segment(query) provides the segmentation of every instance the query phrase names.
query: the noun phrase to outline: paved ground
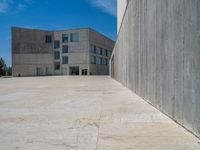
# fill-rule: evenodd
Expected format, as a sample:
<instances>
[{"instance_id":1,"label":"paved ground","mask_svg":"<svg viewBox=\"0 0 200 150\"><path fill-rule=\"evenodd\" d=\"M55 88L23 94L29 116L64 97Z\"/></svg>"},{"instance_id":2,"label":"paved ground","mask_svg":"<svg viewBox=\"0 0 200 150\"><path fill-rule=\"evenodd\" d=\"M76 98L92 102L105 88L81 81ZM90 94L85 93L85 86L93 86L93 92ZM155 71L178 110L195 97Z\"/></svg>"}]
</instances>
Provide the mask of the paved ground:
<instances>
[{"instance_id":1,"label":"paved ground","mask_svg":"<svg viewBox=\"0 0 200 150\"><path fill-rule=\"evenodd\" d=\"M39 77L33 78L22 78L0 79L0 150L200 150L200 143L198 139L147 103L123 86L108 77Z\"/></svg>"}]
</instances>

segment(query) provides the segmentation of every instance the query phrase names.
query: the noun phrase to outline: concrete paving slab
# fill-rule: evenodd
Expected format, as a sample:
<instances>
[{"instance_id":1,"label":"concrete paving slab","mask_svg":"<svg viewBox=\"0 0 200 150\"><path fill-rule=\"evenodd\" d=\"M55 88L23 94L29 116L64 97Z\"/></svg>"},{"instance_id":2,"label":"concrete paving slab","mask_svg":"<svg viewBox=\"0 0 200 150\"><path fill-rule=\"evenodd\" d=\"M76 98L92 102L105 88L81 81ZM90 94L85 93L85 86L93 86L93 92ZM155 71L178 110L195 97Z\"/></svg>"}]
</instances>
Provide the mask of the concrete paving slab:
<instances>
[{"instance_id":1,"label":"concrete paving slab","mask_svg":"<svg viewBox=\"0 0 200 150\"><path fill-rule=\"evenodd\" d=\"M19 78L0 79L0 150L79 150L170 150L200 150L200 140L187 131L132 92L117 82L106 76L84 77L57 77L41 77Z\"/></svg>"}]
</instances>

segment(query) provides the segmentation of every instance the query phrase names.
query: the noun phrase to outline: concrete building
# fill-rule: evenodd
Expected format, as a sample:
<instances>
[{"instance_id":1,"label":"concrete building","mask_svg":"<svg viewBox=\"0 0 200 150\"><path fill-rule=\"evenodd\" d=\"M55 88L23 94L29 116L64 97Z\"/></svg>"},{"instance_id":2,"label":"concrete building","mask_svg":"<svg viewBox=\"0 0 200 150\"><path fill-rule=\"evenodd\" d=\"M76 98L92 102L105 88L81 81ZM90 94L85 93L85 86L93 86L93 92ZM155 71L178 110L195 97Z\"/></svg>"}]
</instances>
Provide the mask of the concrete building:
<instances>
[{"instance_id":1,"label":"concrete building","mask_svg":"<svg viewBox=\"0 0 200 150\"><path fill-rule=\"evenodd\" d=\"M124 0L118 0L118 36L113 53L111 57L111 73L112 77L126 86L164 113L166 114L177 122L191 131L195 134L200 137L200 56L200 0L130 0L129 2Z\"/></svg>"},{"instance_id":2,"label":"concrete building","mask_svg":"<svg viewBox=\"0 0 200 150\"><path fill-rule=\"evenodd\" d=\"M12 60L13 76L30 76L53 75L109 75L109 59L113 49L114 45L114 41L99 33L90 28L70 30L54 31L48 31L28 29L13 27L12 30Z\"/></svg>"}]
</instances>

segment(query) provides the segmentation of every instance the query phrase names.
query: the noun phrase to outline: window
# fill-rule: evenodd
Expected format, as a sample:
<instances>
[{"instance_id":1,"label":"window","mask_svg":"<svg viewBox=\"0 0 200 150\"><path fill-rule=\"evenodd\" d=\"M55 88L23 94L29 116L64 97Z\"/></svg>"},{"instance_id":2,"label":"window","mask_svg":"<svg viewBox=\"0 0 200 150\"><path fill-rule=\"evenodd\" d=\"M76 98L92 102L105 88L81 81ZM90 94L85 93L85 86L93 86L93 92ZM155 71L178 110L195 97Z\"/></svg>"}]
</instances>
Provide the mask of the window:
<instances>
[{"instance_id":1,"label":"window","mask_svg":"<svg viewBox=\"0 0 200 150\"><path fill-rule=\"evenodd\" d=\"M54 54L54 59L56 60L60 59L60 52L59 51L55 51Z\"/></svg>"},{"instance_id":2,"label":"window","mask_svg":"<svg viewBox=\"0 0 200 150\"><path fill-rule=\"evenodd\" d=\"M68 53L68 45L63 45L62 48L62 53Z\"/></svg>"},{"instance_id":3,"label":"window","mask_svg":"<svg viewBox=\"0 0 200 150\"><path fill-rule=\"evenodd\" d=\"M90 47L90 52L92 53L96 53L96 46L91 44Z\"/></svg>"},{"instance_id":4,"label":"window","mask_svg":"<svg viewBox=\"0 0 200 150\"><path fill-rule=\"evenodd\" d=\"M107 65L107 59L103 58L102 60L102 64L105 65Z\"/></svg>"},{"instance_id":5,"label":"window","mask_svg":"<svg viewBox=\"0 0 200 150\"><path fill-rule=\"evenodd\" d=\"M68 64L68 56L63 56L62 59L63 64Z\"/></svg>"},{"instance_id":6,"label":"window","mask_svg":"<svg viewBox=\"0 0 200 150\"><path fill-rule=\"evenodd\" d=\"M107 55L110 59L111 55L111 51L108 50L107 53Z\"/></svg>"},{"instance_id":7,"label":"window","mask_svg":"<svg viewBox=\"0 0 200 150\"><path fill-rule=\"evenodd\" d=\"M101 49L97 47L96 53L99 55L101 55Z\"/></svg>"},{"instance_id":8,"label":"window","mask_svg":"<svg viewBox=\"0 0 200 150\"><path fill-rule=\"evenodd\" d=\"M56 49L60 48L60 42L61 41L57 40L55 41L54 42L54 48Z\"/></svg>"},{"instance_id":9,"label":"window","mask_svg":"<svg viewBox=\"0 0 200 150\"><path fill-rule=\"evenodd\" d=\"M91 63L92 64L96 64L96 56L91 56L91 61L90 59Z\"/></svg>"},{"instance_id":10,"label":"window","mask_svg":"<svg viewBox=\"0 0 200 150\"><path fill-rule=\"evenodd\" d=\"M70 36L70 41L73 42L78 42L79 40L79 33L71 33Z\"/></svg>"},{"instance_id":11,"label":"window","mask_svg":"<svg viewBox=\"0 0 200 150\"><path fill-rule=\"evenodd\" d=\"M45 42L47 43L51 43L52 42L52 38L51 35L46 35Z\"/></svg>"},{"instance_id":12,"label":"window","mask_svg":"<svg viewBox=\"0 0 200 150\"><path fill-rule=\"evenodd\" d=\"M105 56L107 56L106 50L104 48L102 51L102 55Z\"/></svg>"},{"instance_id":13,"label":"window","mask_svg":"<svg viewBox=\"0 0 200 150\"><path fill-rule=\"evenodd\" d=\"M98 63L95 63L100 65L101 63L101 58L99 57L97 57L96 62Z\"/></svg>"},{"instance_id":14,"label":"window","mask_svg":"<svg viewBox=\"0 0 200 150\"><path fill-rule=\"evenodd\" d=\"M60 62L55 62L54 65L54 69L56 70L60 70Z\"/></svg>"},{"instance_id":15,"label":"window","mask_svg":"<svg viewBox=\"0 0 200 150\"><path fill-rule=\"evenodd\" d=\"M63 34L62 37L62 41L63 43L67 43L68 41L68 34Z\"/></svg>"},{"instance_id":16,"label":"window","mask_svg":"<svg viewBox=\"0 0 200 150\"><path fill-rule=\"evenodd\" d=\"M87 69L82 69L82 75L87 75L87 71L88 73Z\"/></svg>"},{"instance_id":17,"label":"window","mask_svg":"<svg viewBox=\"0 0 200 150\"><path fill-rule=\"evenodd\" d=\"M94 44L94 53L96 53L97 49L97 48Z\"/></svg>"}]
</instances>

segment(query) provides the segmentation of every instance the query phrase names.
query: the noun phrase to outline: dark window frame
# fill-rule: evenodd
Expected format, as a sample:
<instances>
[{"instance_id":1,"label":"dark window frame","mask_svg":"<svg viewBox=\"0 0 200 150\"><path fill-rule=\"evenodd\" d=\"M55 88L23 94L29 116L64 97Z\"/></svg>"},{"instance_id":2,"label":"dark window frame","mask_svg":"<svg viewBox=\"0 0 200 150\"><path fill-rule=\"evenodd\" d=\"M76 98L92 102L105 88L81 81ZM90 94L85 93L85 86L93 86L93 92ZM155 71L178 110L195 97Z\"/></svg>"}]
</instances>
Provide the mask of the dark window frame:
<instances>
[{"instance_id":1,"label":"dark window frame","mask_svg":"<svg viewBox=\"0 0 200 150\"><path fill-rule=\"evenodd\" d=\"M68 43L69 41L69 35L67 34L62 34L62 42L64 43Z\"/></svg>"},{"instance_id":2,"label":"dark window frame","mask_svg":"<svg viewBox=\"0 0 200 150\"><path fill-rule=\"evenodd\" d=\"M62 56L62 64L68 64L68 60L69 62L68 57L68 56Z\"/></svg>"},{"instance_id":3,"label":"dark window frame","mask_svg":"<svg viewBox=\"0 0 200 150\"><path fill-rule=\"evenodd\" d=\"M54 43L54 49L59 49L60 47L60 40L55 40Z\"/></svg>"},{"instance_id":4,"label":"dark window frame","mask_svg":"<svg viewBox=\"0 0 200 150\"><path fill-rule=\"evenodd\" d=\"M52 36L50 35L46 35L45 38L45 43L49 43L48 44L52 43Z\"/></svg>"},{"instance_id":5,"label":"dark window frame","mask_svg":"<svg viewBox=\"0 0 200 150\"><path fill-rule=\"evenodd\" d=\"M54 62L54 70L60 70L60 62Z\"/></svg>"},{"instance_id":6,"label":"dark window frame","mask_svg":"<svg viewBox=\"0 0 200 150\"><path fill-rule=\"evenodd\" d=\"M54 51L54 58L55 60L59 60L60 58L60 51Z\"/></svg>"},{"instance_id":7,"label":"dark window frame","mask_svg":"<svg viewBox=\"0 0 200 150\"><path fill-rule=\"evenodd\" d=\"M69 46L67 45L63 45L62 48L62 53L65 54L69 52ZM67 48L67 49L64 48L68 47Z\"/></svg>"},{"instance_id":8,"label":"dark window frame","mask_svg":"<svg viewBox=\"0 0 200 150\"><path fill-rule=\"evenodd\" d=\"M72 33L70 34L70 42L79 42L80 41L79 33L77 32L76 33ZM77 36L77 37L76 37ZM77 39L76 39L77 38Z\"/></svg>"}]
</instances>

